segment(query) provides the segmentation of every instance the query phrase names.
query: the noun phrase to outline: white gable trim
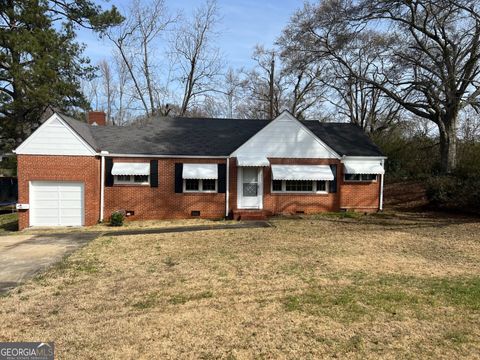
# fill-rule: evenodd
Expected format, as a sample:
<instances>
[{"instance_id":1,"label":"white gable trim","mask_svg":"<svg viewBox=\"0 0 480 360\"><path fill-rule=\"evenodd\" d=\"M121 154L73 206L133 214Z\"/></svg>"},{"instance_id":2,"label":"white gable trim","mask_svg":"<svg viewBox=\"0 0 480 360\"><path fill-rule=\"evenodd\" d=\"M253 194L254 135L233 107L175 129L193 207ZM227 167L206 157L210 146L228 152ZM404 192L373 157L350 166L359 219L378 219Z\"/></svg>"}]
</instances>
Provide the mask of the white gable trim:
<instances>
[{"instance_id":1,"label":"white gable trim","mask_svg":"<svg viewBox=\"0 0 480 360\"><path fill-rule=\"evenodd\" d=\"M24 154L41 155L62 155L45 152L46 153L31 153L26 150L29 144L30 143L39 136L41 132L39 130L44 128L48 126L51 122L56 121L60 123L81 143L89 153L93 156L97 155L97 152L75 131L60 117L55 113L51 116L40 126L23 142L16 148L13 152L20 155ZM70 156L78 156L74 155L64 154ZM80 156L85 156L84 154Z\"/></svg>"},{"instance_id":2,"label":"white gable trim","mask_svg":"<svg viewBox=\"0 0 480 360\"><path fill-rule=\"evenodd\" d=\"M341 156L335 151L320 139L311 131L290 113L288 111L284 110L281 114L274 119L238 148L229 156L234 157L240 154L244 148L254 141L255 137L269 130L276 123L282 121L294 121L307 133L321 146L328 152L332 154L334 158L341 159Z\"/></svg>"}]
</instances>

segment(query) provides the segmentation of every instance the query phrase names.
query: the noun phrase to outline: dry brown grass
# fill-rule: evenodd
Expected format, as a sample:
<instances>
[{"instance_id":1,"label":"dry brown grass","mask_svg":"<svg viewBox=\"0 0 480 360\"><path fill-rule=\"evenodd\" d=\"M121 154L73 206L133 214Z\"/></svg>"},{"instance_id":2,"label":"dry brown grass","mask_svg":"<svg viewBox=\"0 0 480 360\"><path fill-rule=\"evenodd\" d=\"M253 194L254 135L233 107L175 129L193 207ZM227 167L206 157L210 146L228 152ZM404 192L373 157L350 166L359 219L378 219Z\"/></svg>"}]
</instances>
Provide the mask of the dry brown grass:
<instances>
[{"instance_id":1,"label":"dry brown grass","mask_svg":"<svg viewBox=\"0 0 480 360\"><path fill-rule=\"evenodd\" d=\"M480 349L480 224L469 219L446 219L430 217L388 215L351 218L328 216L273 220L275 228L99 238L42 276L28 283L0 301L0 341L28 340L55 341L59 357L68 359L133 358L326 358L479 358Z\"/></svg>"}]
</instances>

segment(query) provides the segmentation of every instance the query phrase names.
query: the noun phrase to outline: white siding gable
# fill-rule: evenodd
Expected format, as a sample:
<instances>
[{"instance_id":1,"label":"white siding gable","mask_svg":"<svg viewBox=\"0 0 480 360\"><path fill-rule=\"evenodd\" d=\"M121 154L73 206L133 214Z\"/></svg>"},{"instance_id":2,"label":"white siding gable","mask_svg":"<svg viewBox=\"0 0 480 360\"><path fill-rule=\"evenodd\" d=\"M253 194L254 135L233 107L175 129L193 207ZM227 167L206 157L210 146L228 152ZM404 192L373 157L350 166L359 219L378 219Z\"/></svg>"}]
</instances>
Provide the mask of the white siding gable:
<instances>
[{"instance_id":1,"label":"white siding gable","mask_svg":"<svg viewBox=\"0 0 480 360\"><path fill-rule=\"evenodd\" d=\"M284 112L275 119L256 134L232 154L232 156L263 156L273 158L339 158L339 155L331 149L291 115L287 112Z\"/></svg>"},{"instance_id":2,"label":"white siding gable","mask_svg":"<svg viewBox=\"0 0 480 360\"><path fill-rule=\"evenodd\" d=\"M94 155L95 151L74 131L62 120L54 114L47 120L14 151L18 154L49 155L62 155L85 156Z\"/></svg>"}]
</instances>

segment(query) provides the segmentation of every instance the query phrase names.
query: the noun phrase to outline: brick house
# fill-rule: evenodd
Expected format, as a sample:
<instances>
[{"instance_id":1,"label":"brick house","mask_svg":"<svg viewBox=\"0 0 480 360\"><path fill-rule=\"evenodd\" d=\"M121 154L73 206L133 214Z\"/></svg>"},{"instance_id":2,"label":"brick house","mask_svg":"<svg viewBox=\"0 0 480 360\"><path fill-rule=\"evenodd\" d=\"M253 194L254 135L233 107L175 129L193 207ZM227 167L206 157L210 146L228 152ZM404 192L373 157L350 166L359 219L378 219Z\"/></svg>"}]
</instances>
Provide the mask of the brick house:
<instances>
[{"instance_id":1,"label":"brick house","mask_svg":"<svg viewBox=\"0 0 480 360\"><path fill-rule=\"evenodd\" d=\"M89 123L81 122L56 112L15 150L18 159L19 221L21 229L31 226L72 226L91 225L109 218L113 211L125 210L129 219L162 219L195 217L208 218L255 218L284 213L310 213L341 210L372 211L382 210L384 164L385 156L357 126L344 123L322 123L318 121L299 121L286 111L272 121L232 119L156 118L146 125L118 127L105 125L104 113L90 113Z\"/></svg>"}]
</instances>

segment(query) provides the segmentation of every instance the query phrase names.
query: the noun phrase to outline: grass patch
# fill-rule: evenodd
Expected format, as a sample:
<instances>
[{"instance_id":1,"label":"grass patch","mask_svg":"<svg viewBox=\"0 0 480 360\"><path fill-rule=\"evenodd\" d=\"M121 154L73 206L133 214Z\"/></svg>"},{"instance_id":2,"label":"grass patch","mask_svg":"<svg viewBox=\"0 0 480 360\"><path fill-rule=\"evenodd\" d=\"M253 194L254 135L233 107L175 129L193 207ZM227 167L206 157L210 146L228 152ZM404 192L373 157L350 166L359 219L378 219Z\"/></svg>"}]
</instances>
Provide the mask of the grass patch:
<instances>
[{"instance_id":1,"label":"grass patch","mask_svg":"<svg viewBox=\"0 0 480 360\"><path fill-rule=\"evenodd\" d=\"M394 315L407 310L418 304L419 300L416 296L408 294L403 290L391 288L377 288L370 286L348 286L340 287L336 285L312 289L300 294L287 296L284 300L284 304L287 311L299 311L320 317L329 317L333 319L347 323L364 320L365 317L374 318L385 314Z\"/></svg>"},{"instance_id":2,"label":"grass patch","mask_svg":"<svg viewBox=\"0 0 480 360\"><path fill-rule=\"evenodd\" d=\"M425 280L423 286L429 289L427 294L434 296L441 296L443 300L452 305L465 307L476 311L480 310L480 277L473 277L471 278L457 278L431 279Z\"/></svg>"},{"instance_id":3,"label":"grass patch","mask_svg":"<svg viewBox=\"0 0 480 360\"><path fill-rule=\"evenodd\" d=\"M143 310L151 308L157 305L158 300L156 291L152 293L146 294L142 299L138 301L133 303L131 306L136 309L139 310Z\"/></svg>"},{"instance_id":4,"label":"grass patch","mask_svg":"<svg viewBox=\"0 0 480 360\"><path fill-rule=\"evenodd\" d=\"M444 278L436 279L407 276L383 276L377 279L367 278L361 274L335 276L335 278L351 278L355 284L347 286L334 285L311 288L301 294L289 295L284 298L283 303L287 311L299 311L318 316L325 316L346 322L358 321L367 317L374 318L385 314L403 316L407 313L418 313L420 320L424 313L420 310L433 306L446 305L466 308L475 311L480 310L480 277L464 278Z\"/></svg>"},{"instance_id":5,"label":"grass patch","mask_svg":"<svg viewBox=\"0 0 480 360\"><path fill-rule=\"evenodd\" d=\"M364 214L360 212L350 211L343 211L339 212L327 212L321 213L314 215L314 217L319 218L325 217L329 218L350 219L359 219L365 216Z\"/></svg>"},{"instance_id":6,"label":"grass patch","mask_svg":"<svg viewBox=\"0 0 480 360\"><path fill-rule=\"evenodd\" d=\"M452 329L444 333L444 338L445 340L450 342L455 345L461 345L469 342L470 331L469 331L465 329Z\"/></svg>"},{"instance_id":7,"label":"grass patch","mask_svg":"<svg viewBox=\"0 0 480 360\"><path fill-rule=\"evenodd\" d=\"M166 266L170 268L175 266L179 264L178 262L173 260L174 259L170 257L166 257L163 261L163 262Z\"/></svg>"},{"instance_id":8,"label":"grass patch","mask_svg":"<svg viewBox=\"0 0 480 360\"><path fill-rule=\"evenodd\" d=\"M18 231L18 214L16 213L10 213L6 214L0 214L0 234L5 233L11 232Z\"/></svg>"},{"instance_id":9,"label":"grass patch","mask_svg":"<svg viewBox=\"0 0 480 360\"><path fill-rule=\"evenodd\" d=\"M191 301L196 301L204 299L212 298L214 294L210 291L204 291L199 293L187 295L183 294L177 294L170 297L169 302L170 304L177 305L181 305Z\"/></svg>"}]
</instances>

